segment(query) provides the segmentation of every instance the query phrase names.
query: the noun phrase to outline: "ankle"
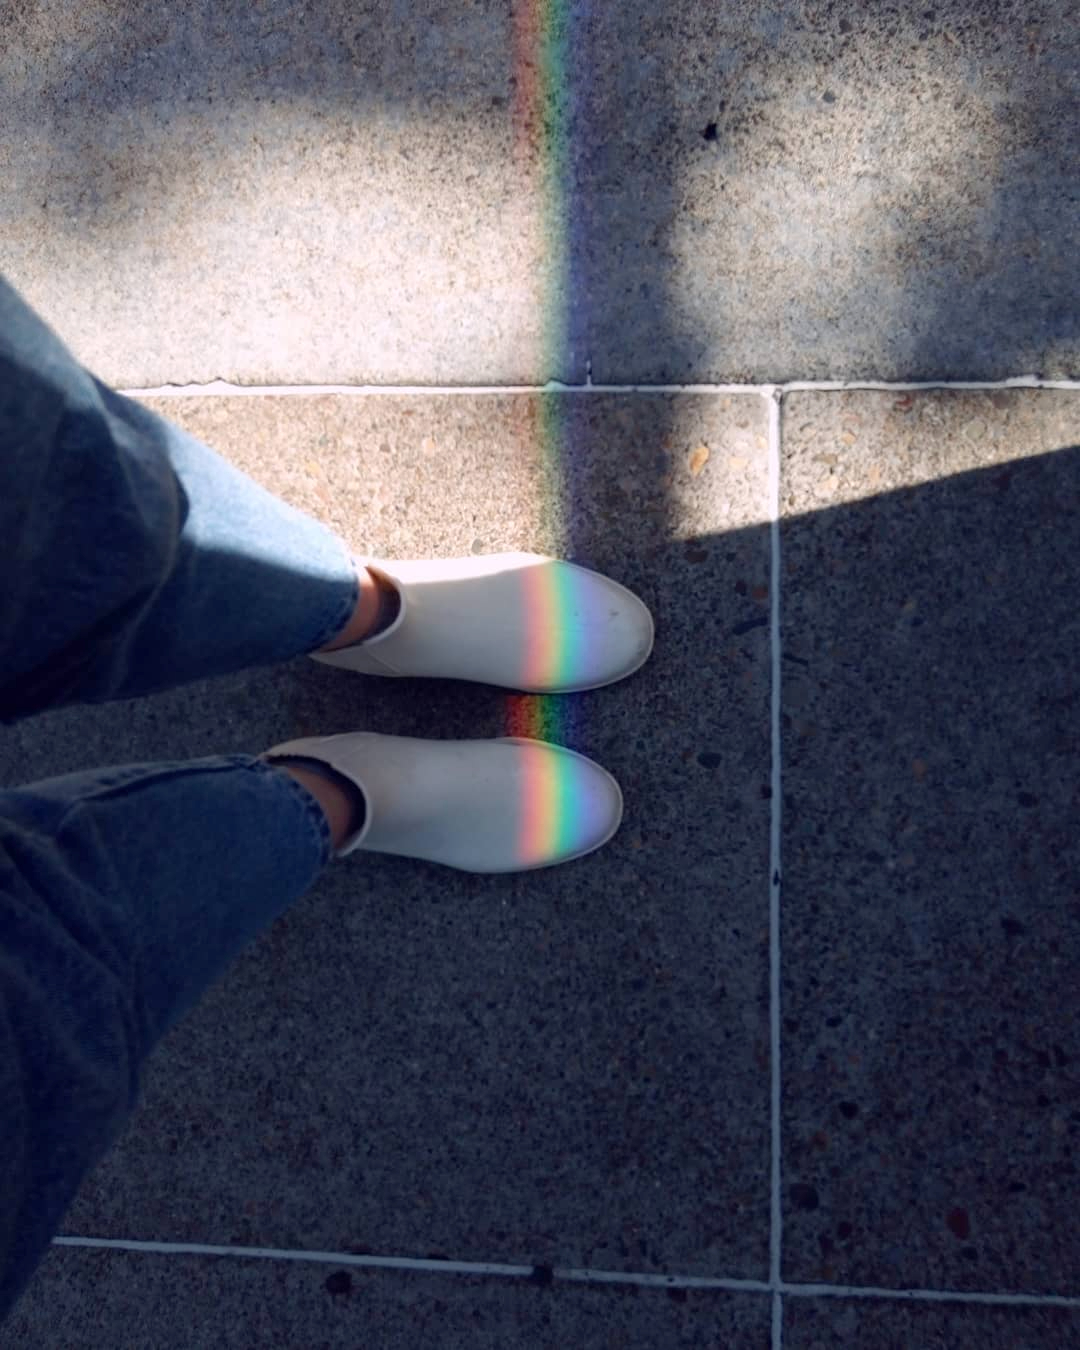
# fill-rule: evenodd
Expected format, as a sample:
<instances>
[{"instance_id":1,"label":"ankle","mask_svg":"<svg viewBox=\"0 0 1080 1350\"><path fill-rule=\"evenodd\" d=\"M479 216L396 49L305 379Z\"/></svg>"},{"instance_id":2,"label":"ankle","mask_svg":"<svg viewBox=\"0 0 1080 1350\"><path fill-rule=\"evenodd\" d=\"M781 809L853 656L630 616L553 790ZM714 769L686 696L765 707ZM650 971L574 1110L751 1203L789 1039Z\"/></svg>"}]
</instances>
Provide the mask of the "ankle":
<instances>
[{"instance_id":1,"label":"ankle","mask_svg":"<svg viewBox=\"0 0 1080 1350\"><path fill-rule=\"evenodd\" d=\"M328 652L356 644L372 637L388 628L395 620L400 609L400 596L393 584L358 563L357 567L358 595L356 606L347 625L332 641L318 650Z\"/></svg>"},{"instance_id":2,"label":"ankle","mask_svg":"<svg viewBox=\"0 0 1080 1350\"><path fill-rule=\"evenodd\" d=\"M348 779L319 760L297 756L285 756L266 760L271 766L287 774L303 787L316 799L327 820L335 852L362 829L366 818L366 804L362 792Z\"/></svg>"}]
</instances>

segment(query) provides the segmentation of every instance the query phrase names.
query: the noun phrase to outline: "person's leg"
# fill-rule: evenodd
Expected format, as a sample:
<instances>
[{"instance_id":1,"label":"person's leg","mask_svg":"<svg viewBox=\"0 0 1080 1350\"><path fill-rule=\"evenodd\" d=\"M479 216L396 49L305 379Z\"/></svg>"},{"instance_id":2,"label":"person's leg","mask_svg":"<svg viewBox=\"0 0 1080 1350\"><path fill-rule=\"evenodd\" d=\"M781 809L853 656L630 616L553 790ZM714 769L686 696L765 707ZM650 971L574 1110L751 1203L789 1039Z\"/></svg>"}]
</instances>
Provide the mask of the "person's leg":
<instances>
[{"instance_id":1,"label":"person's leg","mask_svg":"<svg viewBox=\"0 0 1080 1350\"><path fill-rule=\"evenodd\" d=\"M185 431L103 385L77 362L57 336L0 277L0 536L4 541L4 584L0 591L0 720L14 720L51 707L140 695L189 681L342 645L365 635L379 606L374 582L332 530L273 496Z\"/></svg>"},{"instance_id":2,"label":"person's leg","mask_svg":"<svg viewBox=\"0 0 1080 1350\"><path fill-rule=\"evenodd\" d=\"M261 759L238 756L171 764L136 765L52 779L0 795L0 1132L4 1153L0 1177L0 1322L9 1311L47 1249L82 1181L118 1136L137 1100L143 1064L148 1054L249 942L307 890L343 839L351 803L338 785L299 766L270 765Z\"/></svg>"},{"instance_id":3,"label":"person's leg","mask_svg":"<svg viewBox=\"0 0 1080 1350\"><path fill-rule=\"evenodd\" d=\"M287 742L256 758L241 756L130 766L73 774L0 793L0 1135L5 1153L0 1175L0 1321L24 1289L82 1182L120 1133L137 1100L144 1061L163 1036L223 974L235 957L309 887L329 858L364 849L432 860L470 871L516 871L576 858L603 845L617 830L623 808L617 783L599 766L571 751L529 740L438 741L355 733Z\"/></svg>"},{"instance_id":4,"label":"person's leg","mask_svg":"<svg viewBox=\"0 0 1080 1350\"><path fill-rule=\"evenodd\" d=\"M647 661L653 642L653 619L640 599L613 580L573 564L526 552L434 560L354 560L343 541L311 517L283 503L185 431L107 387L79 365L52 330L0 279L0 535L5 545L5 585L0 590L0 722L63 704L132 697L196 679L317 652L321 662L370 674L468 679L544 694L592 689L625 678Z\"/></svg>"},{"instance_id":5,"label":"person's leg","mask_svg":"<svg viewBox=\"0 0 1080 1350\"><path fill-rule=\"evenodd\" d=\"M352 846L439 861L468 870L508 871L576 858L612 837L623 809L617 783L584 757L515 738L485 743L422 742L362 734L288 743L267 754L284 763L240 757L82 773L0 794L0 1137L9 1147L5 1176L20 1195L0 1195L0 1318L23 1286L82 1180L114 1139L132 1107L145 1055L252 938L305 891L344 833ZM138 695L194 679L345 645L369 634L379 584L378 626L407 601L378 572L365 579L338 537L261 489L192 437L95 380L0 278L0 533L5 545L5 584L0 590L0 721L55 706ZM521 619L527 588L511 584L504 602ZM410 632L438 612L416 595ZM575 625L607 607L565 605ZM513 647L523 639L496 623L492 643ZM454 629L468 606L442 619ZM549 594L539 612L559 613ZM422 673L447 674L437 661Z\"/></svg>"}]
</instances>

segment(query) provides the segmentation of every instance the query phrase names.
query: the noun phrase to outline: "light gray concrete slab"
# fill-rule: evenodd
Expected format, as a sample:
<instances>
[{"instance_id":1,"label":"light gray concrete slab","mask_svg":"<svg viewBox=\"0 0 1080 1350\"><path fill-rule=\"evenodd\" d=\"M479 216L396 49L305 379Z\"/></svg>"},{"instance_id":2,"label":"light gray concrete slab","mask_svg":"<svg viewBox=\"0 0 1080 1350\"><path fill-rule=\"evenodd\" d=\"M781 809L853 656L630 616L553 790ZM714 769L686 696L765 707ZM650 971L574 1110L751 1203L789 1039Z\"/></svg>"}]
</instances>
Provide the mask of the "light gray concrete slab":
<instances>
[{"instance_id":1,"label":"light gray concrete slab","mask_svg":"<svg viewBox=\"0 0 1080 1350\"><path fill-rule=\"evenodd\" d=\"M47 1347L51 1350L163 1350L358 1350L561 1350L570 1345L586 1350L652 1350L659 1346L676 1350L708 1344L763 1349L768 1344L769 1304L767 1297L699 1291L590 1286L432 1275L317 1264L54 1249L34 1286L0 1333L0 1346L7 1350Z\"/></svg>"},{"instance_id":2,"label":"light gray concrete slab","mask_svg":"<svg viewBox=\"0 0 1080 1350\"><path fill-rule=\"evenodd\" d=\"M621 782L627 807L620 835L600 853L558 869L499 877L474 876L400 859L358 855L337 865L244 956L151 1061L142 1110L68 1216L65 1232L374 1252L764 1277L768 1242L768 572L765 401L754 396L490 396L152 400L264 484L342 531L358 551L418 557L518 548L552 549L602 570L640 593L657 617L656 653L640 675L603 691L542 701L460 683L369 680L303 660L112 707L59 711L2 732L0 754L8 783L108 762L261 750L289 736L359 729L435 737L534 734L569 745L605 764Z\"/></svg>"},{"instance_id":3,"label":"light gray concrete slab","mask_svg":"<svg viewBox=\"0 0 1080 1350\"><path fill-rule=\"evenodd\" d=\"M950 1347L978 1347L990 1350L1076 1350L1080 1345L1080 1310L1055 1307L963 1305L935 1303L900 1303L889 1301L793 1298L785 1301L783 1342L787 1350L826 1350L831 1347L873 1346L875 1350L909 1350L913 1347Z\"/></svg>"},{"instance_id":4,"label":"light gray concrete slab","mask_svg":"<svg viewBox=\"0 0 1080 1350\"><path fill-rule=\"evenodd\" d=\"M1080 1120L1080 1050L1074 1004L1080 973L1080 911L1077 907L1080 716L1077 511L1080 506L1080 397L1063 391L798 395L785 400L783 474L784 841L783 982L784 1274L791 1279L900 1287L1062 1293L1080 1289L1080 1256L1073 1201Z\"/></svg>"},{"instance_id":5,"label":"light gray concrete slab","mask_svg":"<svg viewBox=\"0 0 1080 1350\"><path fill-rule=\"evenodd\" d=\"M592 379L604 382L1077 375L1077 29L1070 0L946 0L929 8L790 0L778 4L562 6L547 37L532 6L414 0L388 10L324 0L309 5L92 1L42 4L7 14L0 63L0 213L6 274L106 382L132 387L221 378L243 382L502 383Z\"/></svg>"}]
</instances>

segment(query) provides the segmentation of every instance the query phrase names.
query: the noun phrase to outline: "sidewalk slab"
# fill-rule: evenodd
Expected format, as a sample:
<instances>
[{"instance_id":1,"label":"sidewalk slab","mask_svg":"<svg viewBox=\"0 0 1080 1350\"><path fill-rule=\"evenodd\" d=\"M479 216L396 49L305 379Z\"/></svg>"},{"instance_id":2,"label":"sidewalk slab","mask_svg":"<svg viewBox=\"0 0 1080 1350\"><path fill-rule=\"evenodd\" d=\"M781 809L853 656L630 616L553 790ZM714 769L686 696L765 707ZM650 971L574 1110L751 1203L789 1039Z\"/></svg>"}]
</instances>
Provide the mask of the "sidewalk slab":
<instances>
[{"instance_id":1,"label":"sidewalk slab","mask_svg":"<svg viewBox=\"0 0 1080 1350\"><path fill-rule=\"evenodd\" d=\"M1074 1000L1080 981L1080 912L1077 908L1080 712L1077 682L1080 473L1080 395L1055 391L793 394L783 409L783 679L784 797L783 984L784 1276L800 1282L1074 1295L1080 1287L1074 1199L1080 1125L1080 1043Z\"/></svg>"},{"instance_id":2,"label":"sidewalk slab","mask_svg":"<svg viewBox=\"0 0 1080 1350\"><path fill-rule=\"evenodd\" d=\"M0 62L0 214L6 275L106 383L143 388L170 382L454 384L593 382L753 382L824 378L959 379L1080 376L1076 297L1080 155L1075 129L1080 37L1069 0L1013 4L950 0L927 7L784 0L766 10L748 0L719 8L690 2L563 8L548 42L533 6L417 0L389 11L324 0L314 6L203 0L175 7L90 0L77 6L37 5L8 16Z\"/></svg>"},{"instance_id":3,"label":"sidewalk slab","mask_svg":"<svg viewBox=\"0 0 1080 1350\"><path fill-rule=\"evenodd\" d=\"M876 1350L909 1350L913 1347L977 1347L981 1350L1074 1350L1080 1347L1080 1309L1038 1306L995 1306L832 1298L822 1299L794 1298L785 1301L783 1343L787 1350L826 1350L832 1347L872 1346Z\"/></svg>"},{"instance_id":4,"label":"sidewalk slab","mask_svg":"<svg viewBox=\"0 0 1080 1350\"><path fill-rule=\"evenodd\" d=\"M82 1350L246 1350L400 1350L405 1346L437 1350L604 1350L616 1345L625 1350L690 1350L703 1344L761 1348L768 1346L770 1308L768 1297L707 1291L540 1283L302 1263L53 1248L37 1287L29 1292L0 1336L2 1350L23 1350L28 1346L77 1347Z\"/></svg>"},{"instance_id":5,"label":"sidewalk slab","mask_svg":"<svg viewBox=\"0 0 1080 1350\"><path fill-rule=\"evenodd\" d=\"M639 676L605 690L546 701L445 681L381 681L298 661L112 707L60 711L4 732L2 757L9 782L109 762L259 751L290 736L363 729L436 738L535 734L591 755L617 776L627 801L622 831L604 851L564 867L500 877L475 876L397 858L357 855L332 868L234 967L151 1059L142 1107L121 1142L88 1182L64 1226L67 1234L429 1256L764 1279L768 1266L768 575L766 404L760 397L495 395L148 399L281 496L341 529L358 552L423 557L518 548L552 549L606 572L641 594L657 616L656 654Z\"/></svg>"}]
</instances>

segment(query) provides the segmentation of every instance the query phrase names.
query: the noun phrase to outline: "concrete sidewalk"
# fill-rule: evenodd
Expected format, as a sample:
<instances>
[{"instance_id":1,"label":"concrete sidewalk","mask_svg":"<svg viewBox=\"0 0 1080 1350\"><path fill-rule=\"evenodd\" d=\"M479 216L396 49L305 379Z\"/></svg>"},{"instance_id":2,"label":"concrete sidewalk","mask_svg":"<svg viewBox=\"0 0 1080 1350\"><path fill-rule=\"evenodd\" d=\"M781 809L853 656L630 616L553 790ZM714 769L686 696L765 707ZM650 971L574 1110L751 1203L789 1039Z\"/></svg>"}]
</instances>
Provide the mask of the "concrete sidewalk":
<instances>
[{"instance_id":1,"label":"concrete sidewalk","mask_svg":"<svg viewBox=\"0 0 1080 1350\"><path fill-rule=\"evenodd\" d=\"M132 1126L83 1189L54 1250L0 1338L3 1349L404 1348L966 1346L1003 1350L1080 1347L1080 1235L1074 1205L1080 1112L1078 841L1080 398L1076 294L1076 27L1070 5L950 4L900 13L884 3L562 8L415 3L360 15L344 4L42 6L5 16L0 81L3 271L96 374L183 425L273 491L330 524L360 552L405 557L537 548L593 565L642 594L658 620L654 660L632 680L546 708L546 735L608 766L627 798L623 829L601 853L552 871L491 878L363 854L338 865L258 942L159 1050ZM539 703L478 686L368 680L303 660L119 706L55 713L0 733L0 781L9 785L91 765L261 750L290 736L356 729L444 737L504 735Z\"/></svg>"}]
</instances>

